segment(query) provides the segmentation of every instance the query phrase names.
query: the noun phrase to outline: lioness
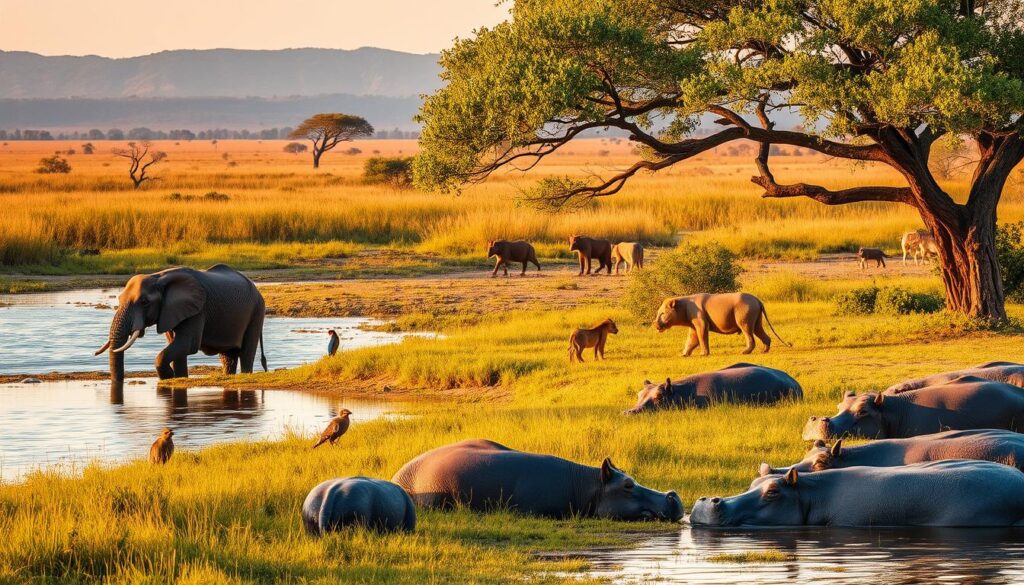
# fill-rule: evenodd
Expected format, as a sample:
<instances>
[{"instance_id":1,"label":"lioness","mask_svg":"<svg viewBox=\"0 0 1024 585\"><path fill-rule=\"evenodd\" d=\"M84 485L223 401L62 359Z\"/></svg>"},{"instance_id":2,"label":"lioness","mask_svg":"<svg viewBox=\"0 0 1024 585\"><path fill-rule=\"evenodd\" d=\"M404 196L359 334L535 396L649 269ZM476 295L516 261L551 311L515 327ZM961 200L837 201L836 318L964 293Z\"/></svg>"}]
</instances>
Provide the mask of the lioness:
<instances>
[{"instance_id":1,"label":"lioness","mask_svg":"<svg viewBox=\"0 0 1024 585\"><path fill-rule=\"evenodd\" d=\"M857 254L861 269L866 268L866 262L873 259L876 263L876 267L886 267L885 261L886 255L882 250L875 248L870 248L860 247Z\"/></svg>"},{"instance_id":2,"label":"lioness","mask_svg":"<svg viewBox=\"0 0 1024 585\"><path fill-rule=\"evenodd\" d=\"M582 353L584 349L594 347L594 359L604 359L604 352L608 334L618 334L617 326L611 319L606 319L595 327L588 329L577 329L570 335L568 352L570 363L577 361L583 363Z\"/></svg>"}]
</instances>

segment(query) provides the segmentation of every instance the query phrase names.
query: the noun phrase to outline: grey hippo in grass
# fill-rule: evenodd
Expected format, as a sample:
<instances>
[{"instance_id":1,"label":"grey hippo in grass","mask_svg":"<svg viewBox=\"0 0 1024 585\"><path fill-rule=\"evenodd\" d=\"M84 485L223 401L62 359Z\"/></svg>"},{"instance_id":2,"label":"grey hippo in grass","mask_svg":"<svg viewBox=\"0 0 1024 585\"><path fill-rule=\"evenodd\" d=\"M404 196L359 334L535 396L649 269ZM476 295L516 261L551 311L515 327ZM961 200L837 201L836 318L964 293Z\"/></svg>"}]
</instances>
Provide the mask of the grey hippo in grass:
<instances>
[{"instance_id":1,"label":"grey hippo in grass","mask_svg":"<svg viewBox=\"0 0 1024 585\"><path fill-rule=\"evenodd\" d=\"M1000 382L1024 388L1024 365L1010 362L989 362L972 368L942 373L895 384L884 390L883 394L899 394L925 387L947 383L958 378L969 376Z\"/></svg>"},{"instance_id":2,"label":"grey hippo in grass","mask_svg":"<svg viewBox=\"0 0 1024 585\"><path fill-rule=\"evenodd\" d=\"M772 404L786 399L799 400L803 398L802 388L796 380L783 371L747 363L737 363L716 371L699 373L674 381L670 379L658 384L646 380L634 407L623 414L633 414L667 408L683 408L690 407L703 408L720 403Z\"/></svg>"},{"instance_id":3,"label":"grey hippo in grass","mask_svg":"<svg viewBox=\"0 0 1024 585\"><path fill-rule=\"evenodd\" d=\"M302 506L301 515L304 526L308 534L316 536L350 526L360 526L382 532L413 532L416 525L416 513L414 505L408 494L396 484L383 480L357 476L327 480L315 486L307 496Z\"/></svg>"},{"instance_id":4,"label":"grey hippo in grass","mask_svg":"<svg viewBox=\"0 0 1024 585\"><path fill-rule=\"evenodd\" d=\"M825 441L817 440L801 461L788 467L778 468L762 463L758 471L761 477L784 474L793 468L802 473L860 466L879 467L891 467L923 462L956 459L986 460L1014 467L1024 471L1024 434L998 429L982 429L978 430L957 430L900 439L882 439L847 447L841 439L830 446Z\"/></svg>"},{"instance_id":5,"label":"grey hippo in grass","mask_svg":"<svg viewBox=\"0 0 1024 585\"><path fill-rule=\"evenodd\" d=\"M786 474L770 476L744 493L730 497L702 497L694 505L690 518L691 525L717 527L795 526L874 527L928 526L937 527L1000 527L1024 525L1024 473L1012 467L987 461L948 460L893 467L855 467L802 474L791 468Z\"/></svg>"},{"instance_id":6,"label":"grey hippo in grass","mask_svg":"<svg viewBox=\"0 0 1024 585\"><path fill-rule=\"evenodd\" d=\"M555 518L578 517L594 517L618 520L656 520L679 522L684 516L683 503L675 492L660 492L642 486L606 459L600 467L587 466L554 456L518 451L489 440L468 440L427 451L405 464L392 479L409 493L417 505L429 508L444 508L463 505L474 511L508 509L522 514Z\"/></svg>"},{"instance_id":7,"label":"grey hippo in grass","mask_svg":"<svg viewBox=\"0 0 1024 585\"><path fill-rule=\"evenodd\" d=\"M811 416L805 426L802 437L806 440L835 440L846 436L870 439L903 438L930 434L947 430L997 429L1024 431L1024 389L1004 383L968 376L943 384L925 387L893 395L879 393L847 394L839 405L837 415L823 417Z\"/></svg>"}]
</instances>

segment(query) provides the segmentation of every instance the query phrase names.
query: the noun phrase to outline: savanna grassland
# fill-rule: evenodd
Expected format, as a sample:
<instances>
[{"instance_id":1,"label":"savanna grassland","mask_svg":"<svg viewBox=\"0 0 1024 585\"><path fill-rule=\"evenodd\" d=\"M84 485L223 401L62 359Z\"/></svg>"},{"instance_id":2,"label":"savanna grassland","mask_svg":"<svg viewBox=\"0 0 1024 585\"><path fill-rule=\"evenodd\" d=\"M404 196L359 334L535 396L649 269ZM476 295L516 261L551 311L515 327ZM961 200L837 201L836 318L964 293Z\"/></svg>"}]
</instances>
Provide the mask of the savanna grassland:
<instances>
[{"instance_id":1,"label":"savanna grassland","mask_svg":"<svg viewBox=\"0 0 1024 585\"><path fill-rule=\"evenodd\" d=\"M810 262L817 257L875 244L895 253L900 232L920 225L913 213L895 206L861 204L831 208L804 200L761 200L750 182L751 156L706 155L661 175L641 178L620 195L571 214L549 215L515 205L516 192L544 173L580 173L626 162L628 146L595 140L573 147L527 177L508 174L456 196L418 193L360 184L360 165L372 152L412 154L413 143L359 141L360 155L328 154L315 174L306 157L281 154L279 143L170 144L162 181L136 194L102 143L97 154L68 156L74 170L67 176L35 175L30 169L60 145L13 144L0 148L0 194L11 229L1 236L0 254L9 278L47 283L52 275L90 275L224 261L266 278L325 277L350 280L263 286L269 305L278 314L364 314L391 318L396 328L438 331L442 337L338 354L295 370L203 381L245 386L302 388L401 401L405 417L356 425L336 447L309 451L310 437L291 435L279 441L235 444L176 454L168 465L89 466L79 477L39 472L0 491L0 582L291 583L380 582L429 583L578 582L586 563L571 556L538 556L601 545L628 545L639 533L680 529L665 525L573 519L561 521L525 518L511 513L421 512L416 534L381 536L354 529L315 540L303 534L298 511L309 488L326 478L357 474L388 478L408 459L435 446L475 436L596 465L607 455L646 486L677 490L688 508L699 495L734 493L747 487L760 462L789 463L804 453L800 430L807 415L833 413L840 392L881 388L899 379L1001 359L1017 360L1023 337L1017 329L981 330L944 314L835 315L834 294L873 283L936 293L941 284L933 269L892 262L887 270L860 270L852 260ZM741 339L713 335L711 357L682 358L683 331L656 332L621 306L630 277L575 277L563 239L575 232L650 243L650 269L658 264L659 249L680 241L718 240L742 256L741 288L762 296L776 329L793 347L776 342L770 354L740 355ZM806 400L773 407L722 406L625 417L644 378L678 377L746 360L785 370L802 383ZM778 157L777 175L835 186L898 180L880 168L856 167L805 154ZM545 270L522 277L490 279L481 248L492 237L525 237L537 243ZM603 362L569 365L566 342L571 329L608 317L620 324ZM1001 221L1024 219L1020 185L1012 184L1002 199ZM213 191L229 195L228 201L169 199L170 193L201 195ZM72 250L101 247L101 255L78 257ZM1024 306L1008 305L1012 317L1024 318Z\"/></svg>"}]
</instances>

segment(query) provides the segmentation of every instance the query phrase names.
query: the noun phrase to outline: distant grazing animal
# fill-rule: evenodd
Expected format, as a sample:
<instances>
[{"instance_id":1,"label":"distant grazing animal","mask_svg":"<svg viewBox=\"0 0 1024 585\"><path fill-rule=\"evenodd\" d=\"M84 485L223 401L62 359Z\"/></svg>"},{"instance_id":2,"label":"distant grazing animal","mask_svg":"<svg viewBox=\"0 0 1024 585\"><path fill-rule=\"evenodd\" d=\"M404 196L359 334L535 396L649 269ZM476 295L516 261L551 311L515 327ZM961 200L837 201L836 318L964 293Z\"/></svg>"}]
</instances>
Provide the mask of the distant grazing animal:
<instances>
[{"instance_id":1,"label":"distant grazing animal","mask_svg":"<svg viewBox=\"0 0 1024 585\"><path fill-rule=\"evenodd\" d=\"M811 416L802 432L804 440L834 440L847 436L870 439L901 438L930 434L946 430L1001 429L1024 432L1024 388L971 376L966 376L949 382L892 395L869 393L858 395L847 393L837 408L837 414L824 417Z\"/></svg>"},{"instance_id":2,"label":"distant grazing animal","mask_svg":"<svg viewBox=\"0 0 1024 585\"><path fill-rule=\"evenodd\" d=\"M895 527L900 526L967 527L1024 526L1024 474L1012 467L987 461L965 460L945 460L891 467L854 467L803 474L792 468L786 474L767 476L746 492L732 497L700 497L694 505L690 517L691 526L763 526Z\"/></svg>"},{"instance_id":3,"label":"distant grazing animal","mask_svg":"<svg viewBox=\"0 0 1024 585\"><path fill-rule=\"evenodd\" d=\"M869 248L861 247L858 251L857 255L861 269L866 268L866 264L868 260L874 260L876 263L876 267L886 267L885 261L886 255L882 250L875 248Z\"/></svg>"},{"instance_id":4,"label":"distant grazing animal","mask_svg":"<svg viewBox=\"0 0 1024 585\"><path fill-rule=\"evenodd\" d=\"M709 332L724 334L742 333L748 342L742 354L750 354L755 347L754 335L763 343L765 354L770 350L771 339L765 331L762 322L767 322L772 331L783 344L790 346L775 331L768 318L762 301L749 293L731 293L713 294L702 293L666 299L661 306L653 325L661 333L675 326L683 326L691 329L683 354L688 357L699 344L704 356L710 355L708 340Z\"/></svg>"},{"instance_id":5,"label":"distant grazing animal","mask_svg":"<svg viewBox=\"0 0 1024 585\"><path fill-rule=\"evenodd\" d=\"M659 520L677 522L684 518L683 504L675 492L660 492L642 486L606 458L600 467L591 467L553 456L514 450L492 441L479 439L442 446L426 452L406 463L391 479L406 490L417 505L432 508L444 508L462 504L474 511L509 509L522 514L558 518L576 516L623 520Z\"/></svg>"},{"instance_id":6,"label":"distant grazing animal","mask_svg":"<svg viewBox=\"0 0 1024 585\"><path fill-rule=\"evenodd\" d=\"M958 378L966 376L972 376L988 380L1001 382L1024 388L1024 365L1010 362L989 362L975 367L937 374L918 379L910 380L895 384L883 391L884 394L894 395L928 386L943 384Z\"/></svg>"},{"instance_id":7,"label":"distant grazing animal","mask_svg":"<svg viewBox=\"0 0 1024 585\"><path fill-rule=\"evenodd\" d=\"M901 247L903 254L903 263L906 264L907 253L910 253L917 265L921 258L927 262L930 256L939 257L939 249L932 235L926 230L919 229L914 231L904 233L901 242Z\"/></svg>"},{"instance_id":8,"label":"distant grazing animal","mask_svg":"<svg viewBox=\"0 0 1024 585\"><path fill-rule=\"evenodd\" d=\"M611 254L612 262L615 268L615 275L619 274L620 265L624 263L626 266L625 271L626 275L636 269L642 269L644 261L644 249L641 243L622 242L613 246Z\"/></svg>"},{"instance_id":9,"label":"distant grazing animal","mask_svg":"<svg viewBox=\"0 0 1024 585\"><path fill-rule=\"evenodd\" d=\"M618 334L617 325L610 318L605 320L591 329L576 329L569 338L569 347L568 351L570 363L577 361L582 363L584 361L582 355L584 349L594 347L594 359L604 359L605 345L609 334Z\"/></svg>"},{"instance_id":10,"label":"distant grazing animal","mask_svg":"<svg viewBox=\"0 0 1024 585\"><path fill-rule=\"evenodd\" d=\"M607 268L607 273L611 274L612 267L611 254L612 246L609 240L596 239L585 236L577 236L575 235L570 237L569 241L570 245L569 250L577 252L580 266L580 271L578 275L591 274L592 266L592 259L596 258L599 262L598 270L593 274L599 274L603 268Z\"/></svg>"},{"instance_id":11,"label":"distant grazing animal","mask_svg":"<svg viewBox=\"0 0 1024 585\"><path fill-rule=\"evenodd\" d=\"M881 439L845 448L842 440L837 441L830 447L822 440L816 441L802 461L789 467L775 468L763 462L759 469L759 476L785 474L791 469L796 469L801 473L860 466L881 467L891 467L922 462L955 459L985 460L1012 466L1024 471L1024 434L998 429L979 429L975 430L956 430L899 439Z\"/></svg>"},{"instance_id":12,"label":"distant grazing animal","mask_svg":"<svg viewBox=\"0 0 1024 585\"><path fill-rule=\"evenodd\" d=\"M639 391L636 406L623 414L636 414L647 411L674 408L704 408L720 403L770 404L786 399L803 399L802 388L796 380L781 370L745 363L739 363L714 371L695 374L676 381L669 379L659 385L645 379L643 390Z\"/></svg>"},{"instance_id":13,"label":"distant grazing animal","mask_svg":"<svg viewBox=\"0 0 1024 585\"><path fill-rule=\"evenodd\" d=\"M328 334L329 336L329 340L327 350L329 356L334 356L338 350L340 345L340 341L337 333L333 330L329 330Z\"/></svg>"},{"instance_id":14,"label":"distant grazing animal","mask_svg":"<svg viewBox=\"0 0 1024 585\"><path fill-rule=\"evenodd\" d=\"M172 439L174 432L169 428L164 428L161 434L151 446L149 458L152 464L165 464L172 457L174 450L174 444Z\"/></svg>"},{"instance_id":15,"label":"distant grazing animal","mask_svg":"<svg viewBox=\"0 0 1024 585\"><path fill-rule=\"evenodd\" d=\"M504 276L508 276L508 269L511 262L522 262L522 268L521 276L525 275L528 263L534 264L539 272L541 269L533 246L527 242L522 240L514 241L499 240L488 242L488 258L497 257L496 264L492 273L492 277L496 276L499 268L504 268Z\"/></svg>"},{"instance_id":16,"label":"distant grazing animal","mask_svg":"<svg viewBox=\"0 0 1024 585\"><path fill-rule=\"evenodd\" d=\"M400 486L388 481L363 477L348 477L324 481L313 488L304 501L301 511L303 524L308 534L317 536L349 526L359 526L382 532L413 532L416 524L415 507L410 497Z\"/></svg>"},{"instance_id":17,"label":"distant grazing animal","mask_svg":"<svg viewBox=\"0 0 1024 585\"><path fill-rule=\"evenodd\" d=\"M350 420L349 415L352 414L348 409L342 409L336 417L331 420L316 442L312 447L314 449L326 442L334 445L338 439L347 432L350 425Z\"/></svg>"}]
</instances>

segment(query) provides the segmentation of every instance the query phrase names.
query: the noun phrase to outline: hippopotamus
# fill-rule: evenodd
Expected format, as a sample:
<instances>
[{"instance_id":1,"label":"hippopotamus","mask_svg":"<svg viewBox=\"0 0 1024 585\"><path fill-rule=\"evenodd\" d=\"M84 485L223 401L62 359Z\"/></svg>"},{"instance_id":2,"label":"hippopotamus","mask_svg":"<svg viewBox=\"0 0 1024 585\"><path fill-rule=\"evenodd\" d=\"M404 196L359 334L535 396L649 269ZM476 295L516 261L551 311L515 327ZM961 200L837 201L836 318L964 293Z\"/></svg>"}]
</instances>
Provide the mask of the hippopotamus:
<instances>
[{"instance_id":1,"label":"hippopotamus","mask_svg":"<svg viewBox=\"0 0 1024 585\"><path fill-rule=\"evenodd\" d=\"M619 520L660 520L678 522L684 517L684 507L676 492L660 492L642 486L606 459L600 467L591 467L549 455L518 451L489 440L468 440L427 451L408 462L391 479L403 487L418 505L430 508L441 508L462 504L475 511L507 508L523 514L556 518L574 516L595 517Z\"/></svg>"},{"instance_id":2,"label":"hippopotamus","mask_svg":"<svg viewBox=\"0 0 1024 585\"><path fill-rule=\"evenodd\" d=\"M895 384L884 390L884 394L894 395L928 386L942 384L966 376L972 376L984 379L1001 382L1024 388L1024 365L1010 362L989 362L972 368L942 373Z\"/></svg>"},{"instance_id":3,"label":"hippopotamus","mask_svg":"<svg viewBox=\"0 0 1024 585\"><path fill-rule=\"evenodd\" d=\"M921 526L947 527L1024 526L1024 473L1012 467L987 461L963 460L945 460L894 467L853 467L802 474L791 468L786 474L769 476L758 485L741 494L727 498L701 497L695 504L689 519L693 526L805 526L872 527Z\"/></svg>"},{"instance_id":4,"label":"hippopotamus","mask_svg":"<svg viewBox=\"0 0 1024 585\"><path fill-rule=\"evenodd\" d=\"M794 468L801 473L859 466L880 467L891 467L922 462L955 459L969 459L990 461L1012 466L1024 471L1024 434L998 429L981 429L977 430L956 430L901 439L883 439L845 448L841 439L830 446L818 439L800 462L785 468L774 468L766 463L761 464L758 472L761 477L783 474Z\"/></svg>"},{"instance_id":5,"label":"hippopotamus","mask_svg":"<svg viewBox=\"0 0 1024 585\"><path fill-rule=\"evenodd\" d=\"M677 381L669 379L659 385L645 380L643 389L638 392L638 400L634 409L626 410L623 414L635 414L648 410L691 407L704 408L719 402L770 404L786 399L803 399L803 393L800 384L785 372L779 370L747 363L737 363L715 371L695 374Z\"/></svg>"},{"instance_id":6,"label":"hippopotamus","mask_svg":"<svg viewBox=\"0 0 1024 585\"><path fill-rule=\"evenodd\" d=\"M804 440L830 440L847 436L873 439L913 437L948 430L987 429L1024 430L1024 389L1004 383L968 376L943 384L921 388L895 395L888 395L881 393L847 394L838 406L839 412L831 417L810 417L803 431Z\"/></svg>"},{"instance_id":7,"label":"hippopotamus","mask_svg":"<svg viewBox=\"0 0 1024 585\"><path fill-rule=\"evenodd\" d=\"M306 497L301 510L302 522L308 534L316 536L352 525L358 525L382 532L414 531L416 523L416 510L410 497L399 485L383 480L358 476L327 480L314 487Z\"/></svg>"}]
</instances>

